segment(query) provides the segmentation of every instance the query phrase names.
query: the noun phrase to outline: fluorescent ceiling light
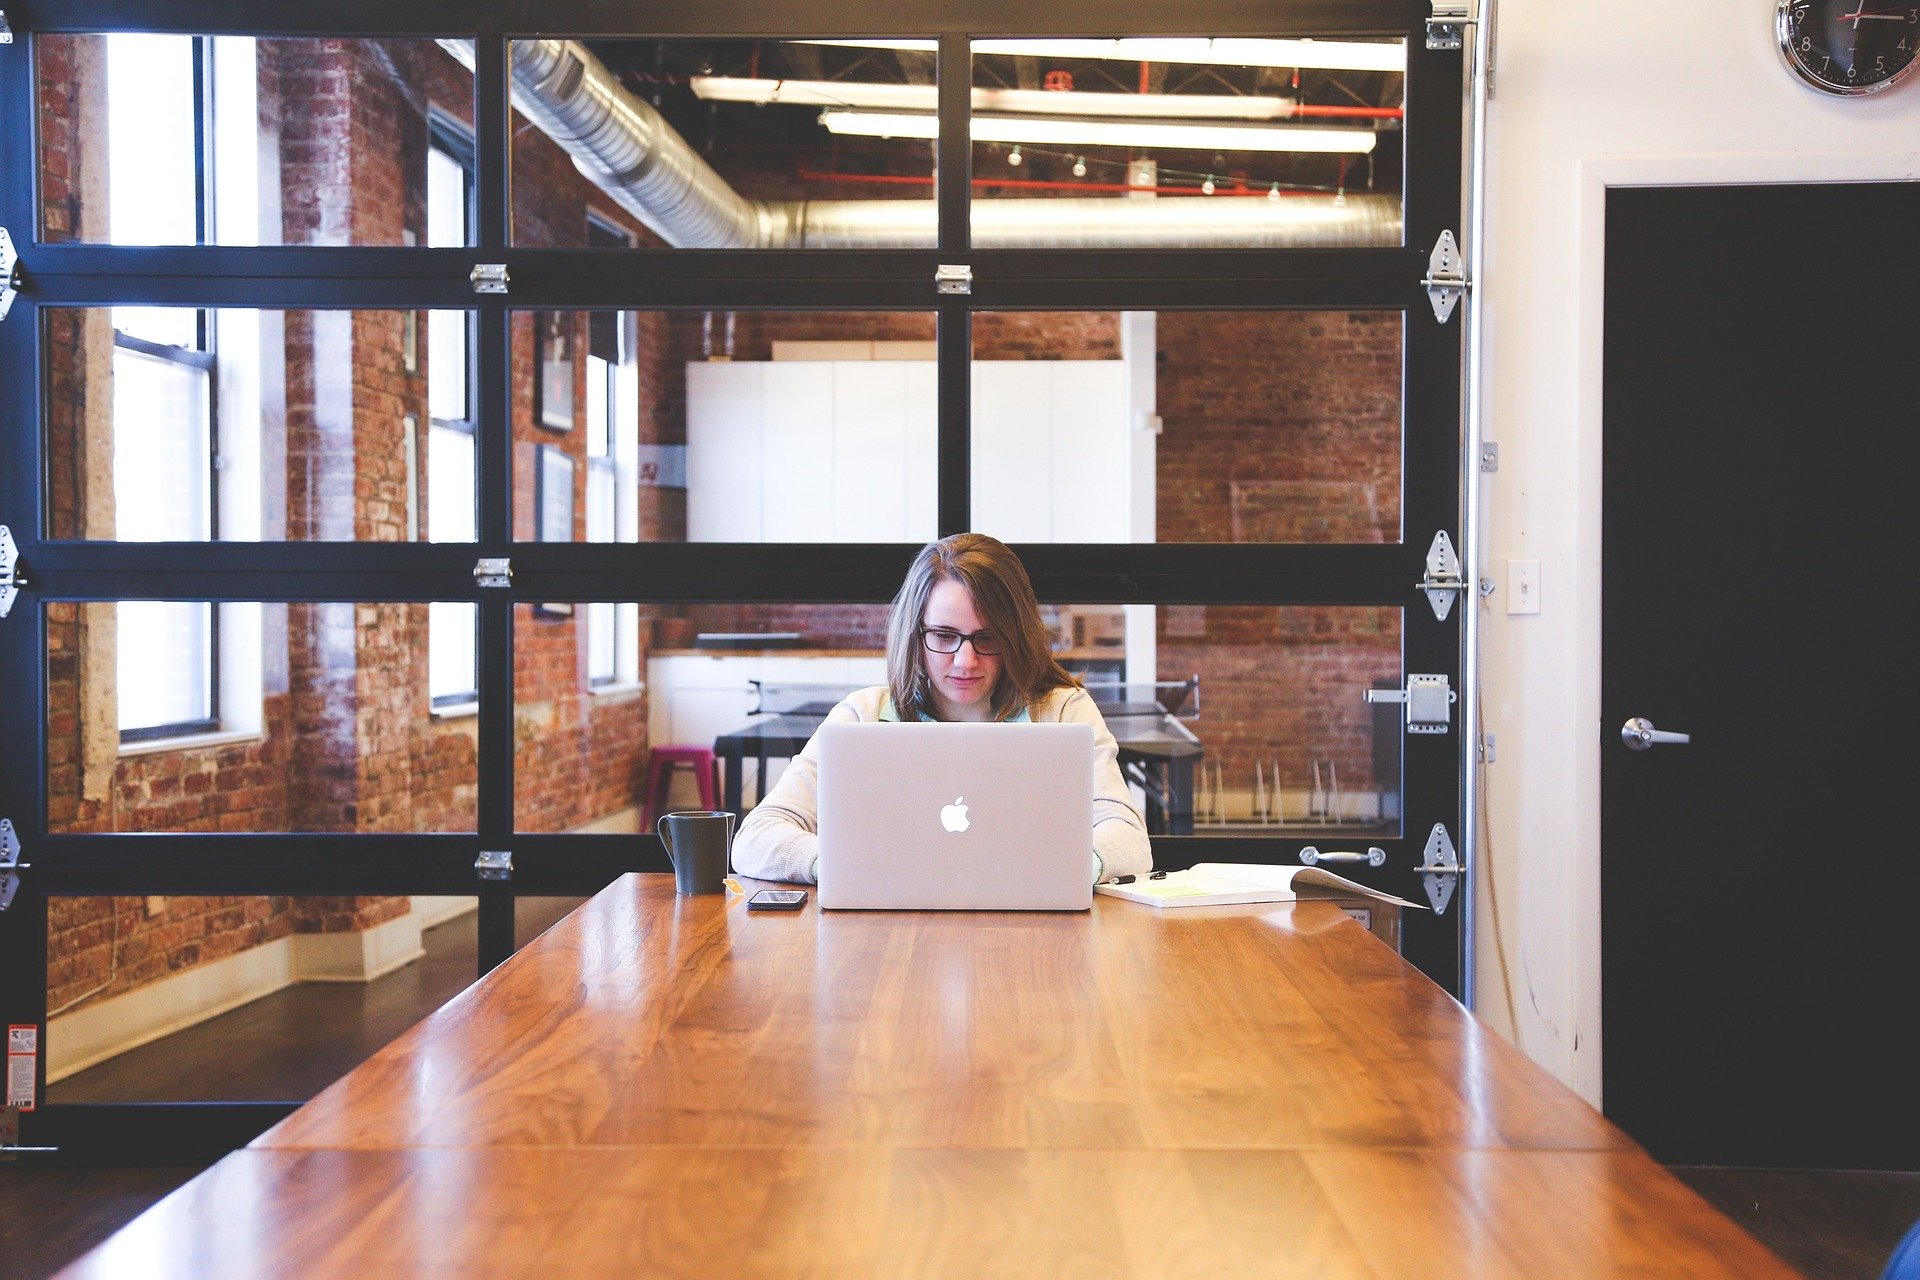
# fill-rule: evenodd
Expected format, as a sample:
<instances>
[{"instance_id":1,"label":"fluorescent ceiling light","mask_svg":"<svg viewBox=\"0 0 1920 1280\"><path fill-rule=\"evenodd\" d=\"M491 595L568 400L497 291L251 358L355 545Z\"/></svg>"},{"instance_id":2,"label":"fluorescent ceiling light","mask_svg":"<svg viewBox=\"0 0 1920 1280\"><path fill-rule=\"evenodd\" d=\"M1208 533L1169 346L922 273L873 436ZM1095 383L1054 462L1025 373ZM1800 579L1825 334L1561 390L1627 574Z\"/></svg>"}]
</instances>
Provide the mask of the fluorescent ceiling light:
<instances>
[{"instance_id":1,"label":"fluorescent ceiling light","mask_svg":"<svg viewBox=\"0 0 1920 1280\"><path fill-rule=\"evenodd\" d=\"M1271 120L1288 119L1298 110L1295 99L1263 96L1138 94L976 88L971 91L973 111L1010 114ZM703 100L926 112L937 110L937 90L934 86L830 81L755 79L697 76L690 83L695 94Z\"/></svg>"},{"instance_id":2,"label":"fluorescent ceiling light","mask_svg":"<svg viewBox=\"0 0 1920 1280\"><path fill-rule=\"evenodd\" d=\"M1223 151L1368 153L1374 149L1377 137L1371 130L1186 123L1170 124L1008 116L974 116L971 121L974 141ZM820 122L834 133L881 137L934 139L938 136L938 120L934 115L824 110Z\"/></svg>"},{"instance_id":3,"label":"fluorescent ceiling light","mask_svg":"<svg viewBox=\"0 0 1920 1280\"><path fill-rule=\"evenodd\" d=\"M1142 38L1114 39L985 39L972 42L973 52L1016 56L1186 63L1211 65L1405 72L1406 62L1405 42L1397 40L1375 42L1334 40L1229 38ZM936 40L811 40L798 43L937 52Z\"/></svg>"}]
</instances>

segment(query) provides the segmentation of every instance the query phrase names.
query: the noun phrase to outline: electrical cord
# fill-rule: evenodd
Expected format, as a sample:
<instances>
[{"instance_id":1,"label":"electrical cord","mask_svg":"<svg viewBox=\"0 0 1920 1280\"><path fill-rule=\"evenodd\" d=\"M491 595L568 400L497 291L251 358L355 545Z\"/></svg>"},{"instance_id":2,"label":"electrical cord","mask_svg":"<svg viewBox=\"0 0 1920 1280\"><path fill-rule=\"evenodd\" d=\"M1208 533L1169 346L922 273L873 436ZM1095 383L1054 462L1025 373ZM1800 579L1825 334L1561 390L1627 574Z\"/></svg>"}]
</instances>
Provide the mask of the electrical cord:
<instances>
[{"instance_id":1,"label":"electrical cord","mask_svg":"<svg viewBox=\"0 0 1920 1280\"><path fill-rule=\"evenodd\" d=\"M1482 752L1476 749L1471 765L1478 773L1480 784L1477 789L1478 835L1477 865L1480 878L1486 886L1500 990L1508 1019L1512 1040L1516 1047L1521 1047L1521 1029L1517 1019L1510 969L1505 946L1494 866L1493 848L1490 836L1489 772ZM1484 682L1476 682L1475 699L1477 720L1484 740L1485 724ZM1475 603L1490 616L1490 605L1484 600Z\"/></svg>"},{"instance_id":2,"label":"electrical cord","mask_svg":"<svg viewBox=\"0 0 1920 1280\"><path fill-rule=\"evenodd\" d=\"M98 995L112 987L117 979L117 951L120 932L120 912L117 905L117 899L109 897L108 902L113 924L113 928L109 959L109 972L105 982L91 990L69 1000L57 1008L47 1010L46 1018L50 1019Z\"/></svg>"}]
</instances>

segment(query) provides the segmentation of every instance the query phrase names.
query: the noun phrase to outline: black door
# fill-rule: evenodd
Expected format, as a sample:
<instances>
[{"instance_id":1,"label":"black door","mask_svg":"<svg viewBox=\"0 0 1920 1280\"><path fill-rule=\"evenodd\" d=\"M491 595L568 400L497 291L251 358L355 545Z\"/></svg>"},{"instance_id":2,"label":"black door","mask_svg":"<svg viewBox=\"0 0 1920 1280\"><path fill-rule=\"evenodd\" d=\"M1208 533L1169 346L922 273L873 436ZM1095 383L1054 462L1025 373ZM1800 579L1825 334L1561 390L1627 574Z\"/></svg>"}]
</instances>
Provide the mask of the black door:
<instances>
[{"instance_id":1,"label":"black door","mask_svg":"<svg viewBox=\"0 0 1920 1280\"><path fill-rule=\"evenodd\" d=\"M1920 350L1920 185L1910 183L1616 190L1608 195L1605 341L1602 762L1604 1095L1606 1112L1665 1162L1749 1166L1920 1169L1920 1121L1909 1042L1920 998L1911 919L1920 873L1912 836L1914 684L1906 566L1914 550L1915 356ZM1630 749L1621 731L1636 716L1692 740Z\"/></svg>"}]
</instances>

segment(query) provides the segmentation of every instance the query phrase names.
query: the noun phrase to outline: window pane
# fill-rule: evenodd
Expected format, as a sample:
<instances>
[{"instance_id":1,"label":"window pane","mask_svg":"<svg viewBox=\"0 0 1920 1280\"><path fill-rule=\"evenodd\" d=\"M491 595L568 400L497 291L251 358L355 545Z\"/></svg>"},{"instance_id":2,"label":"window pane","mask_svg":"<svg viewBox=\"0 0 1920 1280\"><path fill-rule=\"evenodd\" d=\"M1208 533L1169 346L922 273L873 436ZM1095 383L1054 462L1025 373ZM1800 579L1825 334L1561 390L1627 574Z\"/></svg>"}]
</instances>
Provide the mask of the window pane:
<instances>
[{"instance_id":1,"label":"window pane","mask_svg":"<svg viewBox=\"0 0 1920 1280\"><path fill-rule=\"evenodd\" d=\"M435 146L428 153L427 180L427 229L426 244L430 247L459 247L468 243L467 217L470 176L465 166L445 150Z\"/></svg>"},{"instance_id":2,"label":"window pane","mask_svg":"<svg viewBox=\"0 0 1920 1280\"><path fill-rule=\"evenodd\" d=\"M427 388L428 410L431 417L445 421L470 421L468 378L468 336L469 312L435 311L428 313L428 365Z\"/></svg>"},{"instance_id":3,"label":"window pane","mask_svg":"<svg viewBox=\"0 0 1920 1280\"><path fill-rule=\"evenodd\" d=\"M610 415L620 505L633 495L635 538L663 542L919 542L934 537L936 520L936 436L935 317L918 312L675 312L628 313L632 352L610 378ZM583 314L542 312L514 315L516 538L533 541L535 465L538 446L554 446L585 467L590 450L568 398L585 381L568 373L585 367Z\"/></svg>"},{"instance_id":4,"label":"window pane","mask_svg":"<svg viewBox=\"0 0 1920 1280\"><path fill-rule=\"evenodd\" d=\"M931 40L873 41L626 40L514 41L515 105L528 123L514 130L514 244L525 248L585 245L584 205L635 235L640 248L934 247L936 240L934 161L937 129L934 44ZM604 192L580 174L608 175Z\"/></svg>"},{"instance_id":5,"label":"window pane","mask_svg":"<svg viewBox=\"0 0 1920 1280\"><path fill-rule=\"evenodd\" d=\"M207 430L207 370L137 351L116 348L113 355L113 467L116 534L120 541L192 541L208 539L212 528L211 473L213 458Z\"/></svg>"},{"instance_id":6,"label":"window pane","mask_svg":"<svg viewBox=\"0 0 1920 1280\"><path fill-rule=\"evenodd\" d=\"M885 605L700 605L620 604L603 606L622 614L613 661L623 681L612 694L593 694L591 646L581 646L577 627L599 628L602 605L523 606L516 611L516 708L523 727L516 754L516 826L523 831L640 831L650 748L665 745L715 746L715 738L758 722L752 680L780 686L772 698L834 701L850 689L884 682ZM684 769L664 778L672 807L697 807L700 795L694 772ZM747 794L755 796L752 759L745 763ZM785 760L770 761L769 779L777 778Z\"/></svg>"},{"instance_id":7,"label":"window pane","mask_svg":"<svg viewBox=\"0 0 1920 1280\"><path fill-rule=\"evenodd\" d=\"M971 126L973 178L972 243L977 247L1235 248L1394 247L1400 244L1405 48L1402 40L1123 39L1049 40L975 40Z\"/></svg>"},{"instance_id":8,"label":"window pane","mask_svg":"<svg viewBox=\"0 0 1920 1280\"><path fill-rule=\"evenodd\" d=\"M619 605L609 602L595 602L586 606L588 647L588 674L590 683L597 685L612 683L618 679L619 617Z\"/></svg>"},{"instance_id":9,"label":"window pane","mask_svg":"<svg viewBox=\"0 0 1920 1280\"><path fill-rule=\"evenodd\" d=\"M54 1104L303 1100L312 1096L472 983L478 967L476 899L469 897L71 897L48 899L47 1088L43 1101ZM521 926L536 929L570 909L570 902L542 899Z\"/></svg>"},{"instance_id":10,"label":"window pane","mask_svg":"<svg viewBox=\"0 0 1920 1280\"><path fill-rule=\"evenodd\" d=\"M434 40L47 34L37 38L41 219L46 240L128 244L394 245L429 242L429 110L466 125L472 120L472 73ZM462 225L451 243L469 243Z\"/></svg>"},{"instance_id":11,"label":"window pane","mask_svg":"<svg viewBox=\"0 0 1920 1280\"><path fill-rule=\"evenodd\" d=\"M212 672L212 607L202 603L141 601L118 604L117 645L118 726L121 732L187 725L205 728L214 714Z\"/></svg>"},{"instance_id":12,"label":"window pane","mask_svg":"<svg viewBox=\"0 0 1920 1280\"><path fill-rule=\"evenodd\" d=\"M109 832L240 832L473 831L477 788L474 716L436 715L429 696L429 604L201 602L52 603L46 605L48 722L46 769L49 830ZM204 697L190 705L183 685L212 680L218 720L192 739L122 740L121 725L172 722L206 706ZM217 659L209 667L189 662L183 645L211 627L217 637Z\"/></svg>"},{"instance_id":13,"label":"window pane","mask_svg":"<svg viewBox=\"0 0 1920 1280\"><path fill-rule=\"evenodd\" d=\"M477 701L477 607L471 603L436 602L429 605L429 676L430 694L436 707Z\"/></svg>"},{"instance_id":14,"label":"window pane","mask_svg":"<svg viewBox=\"0 0 1920 1280\"><path fill-rule=\"evenodd\" d=\"M447 362L458 387L465 388L465 342L447 356L411 342L418 314L404 311L309 311L122 307L43 310L48 394L41 400L48 456L48 536L94 540L405 541L437 536L470 541L474 502L471 451L427 474L438 439L429 439L430 379ZM462 329L465 312L430 312L429 332ZM460 519L450 533L429 520Z\"/></svg>"},{"instance_id":15,"label":"window pane","mask_svg":"<svg viewBox=\"0 0 1920 1280\"><path fill-rule=\"evenodd\" d=\"M1041 605L1056 657L1092 692L1119 744L1121 764L1137 804L1154 834L1394 837L1401 832L1402 707L1366 702L1367 690L1402 685L1401 612L1395 607ZM588 694L573 630L587 605L564 615L521 610L516 635L516 700L525 724L541 726L519 743L517 821L522 830L637 830L651 803L650 775L668 807L754 806L833 704L853 689L885 683L886 604L839 605L641 605L640 652L645 678L638 711ZM714 750L722 774L718 795L703 796L694 769L649 771L652 749L663 745ZM768 759L765 781L757 777L762 752Z\"/></svg>"},{"instance_id":16,"label":"window pane","mask_svg":"<svg viewBox=\"0 0 1920 1280\"><path fill-rule=\"evenodd\" d=\"M428 513L428 540L436 542L470 542L476 538L476 518L473 500L475 465L475 436L469 431L435 425L429 433L428 476L430 493L444 495L444 501L430 502Z\"/></svg>"},{"instance_id":17,"label":"window pane","mask_svg":"<svg viewBox=\"0 0 1920 1280\"><path fill-rule=\"evenodd\" d=\"M979 313L974 323L972 527L1011 542L1381 543L1401 539L1403 318L1400 312L1185 312Z\"/></svg>"},{"instance_id":18,"label":"window pane","mask_svg":"<svg viewBox=\"0 0 1920 1280\"><path fill-rule=\"evenodd\" d=\"M1163 606L1141 610L1127 606L1128 685L1144 672L1134 658L1136 641L1152 635L1154 674L1164 689L1192 681L1193 688L1176 719L1202 753L1193 759L1193 835L1222 835L1323 833L1388 838L1401 834L1403 707L1366 702L1367 690L1402 686L1401 611L1393 607ZM1167 782L1149 773L1142 790L1148 796ZM1177 733L1168 733L1168 751L1178 767ZM1179 803L1177 776L1169 794Z\"/></svg>"},{"instance_id":19,"label":"window pane","mask_svg":"<svg viewBox=\"0 0 1920 1280\"><path fill-rule=\"evenodd\" d=\"M105 36L109 229L113 244L196 244L199 209L195 137L197 112L194 92L196 40L185 36L124 34Z\"/></svg>"}]
</instances>

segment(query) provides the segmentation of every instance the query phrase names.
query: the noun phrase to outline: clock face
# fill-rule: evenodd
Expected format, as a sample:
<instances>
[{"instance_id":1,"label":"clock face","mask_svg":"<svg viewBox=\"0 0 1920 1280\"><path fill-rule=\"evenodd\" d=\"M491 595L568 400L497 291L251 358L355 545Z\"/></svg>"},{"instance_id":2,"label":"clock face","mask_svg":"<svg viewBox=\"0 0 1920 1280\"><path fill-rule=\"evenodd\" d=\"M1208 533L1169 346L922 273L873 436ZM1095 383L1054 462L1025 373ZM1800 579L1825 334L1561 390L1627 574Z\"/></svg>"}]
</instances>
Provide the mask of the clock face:
<instances>
[{"instance_id":1,"label":"clock face","mask_svg":"<svg viewBox=\"0 0 1920 1280\"><path fill-rule=\"evenodd\" d=\"M1911 72L1920 53L1920 0L1779 0L1776 23L1779 44L1790 67L1806 82L1823 91L1845 95L1869 94L1887 89Z\"/></svg>"}]
</instances>

